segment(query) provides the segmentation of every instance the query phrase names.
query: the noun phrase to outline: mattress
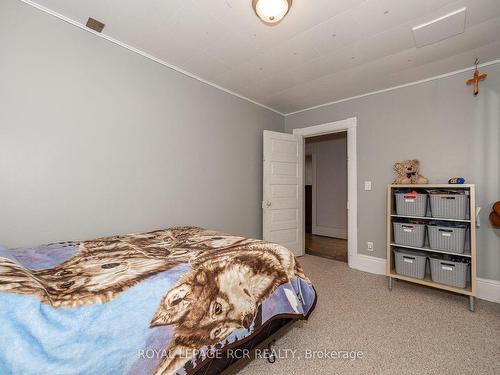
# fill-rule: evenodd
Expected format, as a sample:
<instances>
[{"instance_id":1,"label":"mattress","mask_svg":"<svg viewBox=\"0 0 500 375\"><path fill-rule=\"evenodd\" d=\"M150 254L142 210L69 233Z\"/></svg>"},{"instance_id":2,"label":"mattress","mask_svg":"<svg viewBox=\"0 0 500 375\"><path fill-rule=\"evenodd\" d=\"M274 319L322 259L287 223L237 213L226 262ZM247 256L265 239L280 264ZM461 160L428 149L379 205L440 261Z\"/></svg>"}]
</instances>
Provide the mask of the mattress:
<instances>
[{"instance_id":1,"label":"mattress","mask_svg":"<svg viewBox=\"0 0 500 375\"><path fill-rule=\"evenodd\" d=\"M296 259L285 247L273 243L231 235L196 227L178 227L143 233L100 238L88 241L74 241L17 249L0 249L0 374L15 374L188 374L215 369L237 359L231 348L246 347L285 321L307 318L314 308L316 297L315 290ZM235 358L226 358L229 352Z\"/></svg>"}]
</instances>

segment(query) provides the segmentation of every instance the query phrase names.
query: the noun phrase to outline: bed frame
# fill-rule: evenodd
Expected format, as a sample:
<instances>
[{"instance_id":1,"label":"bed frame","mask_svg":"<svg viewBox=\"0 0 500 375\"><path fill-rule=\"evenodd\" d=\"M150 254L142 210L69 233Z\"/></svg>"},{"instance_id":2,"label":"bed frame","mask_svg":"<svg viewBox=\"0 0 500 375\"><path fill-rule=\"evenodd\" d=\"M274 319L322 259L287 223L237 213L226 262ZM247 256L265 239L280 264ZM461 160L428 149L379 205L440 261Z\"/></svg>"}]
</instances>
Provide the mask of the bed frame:
<instances>
[{"instance_id":1,"label":"bed frame","mask_svg":"<svg viewBox=\"0 0 500 375\"><path fill-rule=\"evenodd\" d=\"M213 375L217 374L230 375L236 374L254 359L256 350L270 349L272 344L278 339L288 332L292 326L296 323L299 318L278 318L268 322L254 335L244 342L229 349L234 350L249 350L249 356L236 359L224 355L220 358L209 361L200 368L195 370L194 374L199 375ZM267 360L273 364L272 357ZM222 353L226 352L223 348Z\"/></svg>"},{"instance_id":2,"label":"bed frame","mask_svg":"<svg viewBox=\"0 0 500 375\"><path fill-rule=\"evenodd\" d=\"M192 371L188 371L188 375L216 375L220 374L227 375L232 375L237 373L252 361L255 357L255 353L257 349L271 349L272 344L278 339L288 332L293 325L298 321L307 321L310 315L315 309L318 297L317 290L313 287L315 294L315 299L308 313L305 317L300 317L290 314L285 314L279 315L268 321L249 337L240 341L233 347L230 345L222 349L222 353L229 349L235 350L240 349L246 349L250 351L249 356L241 358L233 358L226 356L203 363ZM275 359L272 355L268 360L270 363L274 363ZM263 312L259 307L258 317Z\"/></svg>"}]
</instances>

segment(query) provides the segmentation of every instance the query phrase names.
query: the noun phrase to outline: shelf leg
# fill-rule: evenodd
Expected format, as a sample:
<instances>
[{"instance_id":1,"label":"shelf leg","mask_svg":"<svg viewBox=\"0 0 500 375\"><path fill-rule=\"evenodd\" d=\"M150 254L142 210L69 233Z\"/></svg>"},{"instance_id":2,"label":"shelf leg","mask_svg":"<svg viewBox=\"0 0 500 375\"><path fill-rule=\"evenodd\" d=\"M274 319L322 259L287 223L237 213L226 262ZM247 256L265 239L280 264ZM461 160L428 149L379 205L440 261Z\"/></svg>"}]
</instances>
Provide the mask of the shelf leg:
<instances>
[{"instance_id":1,"label":"shelf leg","mask_svg":"<svg viewBox=\"0 0 500 375\"><path fill-rule=\"evenodd\" d=\"M472 312L476 311L475 310L475 297L473 296L469 296L469 310Z\"/></svg>"},{"instance_id":2,"label":"shelf leg","mask_svg":"<svg viewBox=\"0 0 500 375\"><path fill-rule=\"evenodd\" d=\"M392 291L393 285L393 279L392 277L388 277L388 288L391 292Z\"/></svg>"}]
</instances>

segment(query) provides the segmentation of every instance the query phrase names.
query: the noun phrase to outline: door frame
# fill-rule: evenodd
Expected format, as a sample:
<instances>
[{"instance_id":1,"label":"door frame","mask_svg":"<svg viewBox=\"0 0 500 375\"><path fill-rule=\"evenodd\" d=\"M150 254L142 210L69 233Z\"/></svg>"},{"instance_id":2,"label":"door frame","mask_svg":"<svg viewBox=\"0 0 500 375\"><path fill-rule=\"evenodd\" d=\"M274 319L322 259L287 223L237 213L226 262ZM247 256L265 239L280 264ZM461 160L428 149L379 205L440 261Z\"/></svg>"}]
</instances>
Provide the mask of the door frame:
<instances>
[{"instance_id":1,"label":"door frame","mask_svg":"<svg viewBox=\"0 0 500 375\"><path fill-rule=\"evenodd\" d=\"M351 268L357 268L357 260L358 256L357 249L357 162L356 137L357 117L347 118L348 119L318 125L307 127L294 129L292 134L304 136L303 148L305 145L305 138L339 132L347 131L347 148L348 176L347 180L348 188L347 206L348 216L348 263ZM304 207L303 212L306 212Z\"/></svg>"}]
</instances>

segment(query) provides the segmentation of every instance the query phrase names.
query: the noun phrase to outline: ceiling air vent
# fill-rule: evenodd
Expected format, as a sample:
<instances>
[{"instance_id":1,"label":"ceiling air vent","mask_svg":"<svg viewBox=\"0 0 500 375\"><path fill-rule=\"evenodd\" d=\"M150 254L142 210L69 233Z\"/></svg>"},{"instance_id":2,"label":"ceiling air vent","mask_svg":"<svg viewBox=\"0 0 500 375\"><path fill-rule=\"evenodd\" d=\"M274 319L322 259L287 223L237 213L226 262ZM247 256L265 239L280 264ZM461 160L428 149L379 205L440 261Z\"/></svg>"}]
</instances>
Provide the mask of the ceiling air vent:
<instances>
[{"instance_id":1,"label":"ceiling air vent","mask_svg":"<svg viewBox=\"0 0 500 375\"><path fill-rule=\"evenodd\" d=\"M465 7L433 20L412 28L415 43L417 47L423 47L462 33L465 31L466 9Z\"/></svg>"},{"instance_id":2,"label":"ceiling air vent","mask_svg":"<svg viewBox=\"0 0 500 375\"><path fill-rule=\"evenodd\" d=\"M100 33L103 29L105 26L105 24L97 20L90 17L89 17L87 22L86 25L89 28L95 31Z\"/></svg>"}]
</instances>

